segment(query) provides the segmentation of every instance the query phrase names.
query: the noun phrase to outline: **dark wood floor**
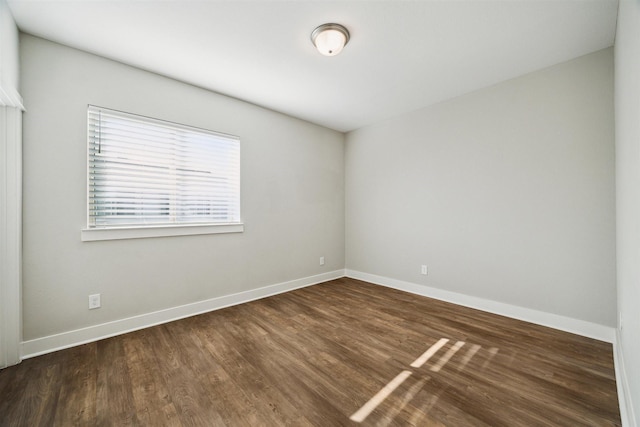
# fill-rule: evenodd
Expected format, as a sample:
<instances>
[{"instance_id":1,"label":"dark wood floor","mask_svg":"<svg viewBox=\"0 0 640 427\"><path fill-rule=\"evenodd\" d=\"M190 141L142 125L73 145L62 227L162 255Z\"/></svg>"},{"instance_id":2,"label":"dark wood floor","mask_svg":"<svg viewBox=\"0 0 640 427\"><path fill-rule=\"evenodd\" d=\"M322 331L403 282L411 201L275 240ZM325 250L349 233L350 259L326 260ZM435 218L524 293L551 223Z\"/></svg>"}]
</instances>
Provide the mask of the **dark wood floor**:
<instances>
[{"instance_id":1,"label":"dark wood floor","mask_svg":"<svg viewBox=\"0 0 640 427\"><path fill-rule=\"evenodd\" d=\"M353 280L343 279L34 358L0 371L0 426L76 425L229 426L323 426L359 425L470 426L599 426L620 425L611 345L590 339Z\"/></svg>"}]
</instances>

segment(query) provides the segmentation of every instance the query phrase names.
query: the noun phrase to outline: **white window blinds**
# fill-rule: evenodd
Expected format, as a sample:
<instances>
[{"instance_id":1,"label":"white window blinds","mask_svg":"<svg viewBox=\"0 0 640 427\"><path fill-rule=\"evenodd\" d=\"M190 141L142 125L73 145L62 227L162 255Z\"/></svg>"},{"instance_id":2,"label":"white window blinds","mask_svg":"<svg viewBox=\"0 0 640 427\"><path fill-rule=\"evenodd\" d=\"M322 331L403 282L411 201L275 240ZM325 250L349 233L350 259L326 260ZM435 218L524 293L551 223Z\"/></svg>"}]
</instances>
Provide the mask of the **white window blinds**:
<instances>
[{"instance_id":1,"label":"white window blinds","mask_svg":"<svg viewBox=\"0 0 640 427\"><path fill-rule=\"evenodd\" d=\"M236 137L89 105L88 115L88 228L101 228L156 225L203 224L231 224L240 222L240 140Z\"/></svg>"}]
</instances>

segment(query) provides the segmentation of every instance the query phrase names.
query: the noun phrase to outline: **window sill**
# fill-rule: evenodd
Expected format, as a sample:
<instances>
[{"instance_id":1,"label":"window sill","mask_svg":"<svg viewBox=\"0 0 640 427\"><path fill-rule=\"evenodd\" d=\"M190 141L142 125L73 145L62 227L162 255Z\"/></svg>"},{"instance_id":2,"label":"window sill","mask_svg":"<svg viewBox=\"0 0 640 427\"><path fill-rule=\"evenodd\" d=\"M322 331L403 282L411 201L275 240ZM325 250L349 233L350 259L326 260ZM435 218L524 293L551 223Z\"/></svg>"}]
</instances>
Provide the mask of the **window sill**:
<instances>
[{"instance_id":1,"label":"window sill","mask_svg":"<svg viewBox=\"0 0 640 427\"><path fill-rule=\"evenodd\" d=\"M161 237L195 235L231 233L240 233L244 231L244 224L240 223L234 223L232 224L207 224L156 226L140 227L98 228L85 229L81 230L81 241L95 241Z\"/></svg>"}]
</instances>

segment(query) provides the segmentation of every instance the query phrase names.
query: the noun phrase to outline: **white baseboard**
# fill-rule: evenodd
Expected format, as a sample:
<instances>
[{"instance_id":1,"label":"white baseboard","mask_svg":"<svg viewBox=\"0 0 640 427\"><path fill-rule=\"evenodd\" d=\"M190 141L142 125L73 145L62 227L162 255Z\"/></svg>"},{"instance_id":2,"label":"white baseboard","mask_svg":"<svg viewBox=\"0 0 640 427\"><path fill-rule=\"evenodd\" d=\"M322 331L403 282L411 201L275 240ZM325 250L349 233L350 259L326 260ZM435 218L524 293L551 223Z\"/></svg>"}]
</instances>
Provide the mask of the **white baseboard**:
<instances>
[{"instance_id":1,"label":"white baseboard","mask_svg":"<svg viewBox=\"0 0 640 427\"><path fill-rule=\"evenodd\" d=\"M614 362L620 412L622 423L622 427L637 427L635 415L625 368L621 338L618 330L616 329L615 341L613 345L614 355Z\"/></svg>"},{"instance_id":2,"label":"white baseboard","mask_svg":"<svg viewBox=\"0 0 640 427\"><path fill-rule=\"evenodd\" d=\"M611 343L615 343L615 328L608 327L584 321L489 300L385 277L347 269L330 272L229 295L219 297L131 317L88 327L22 342L22 358L24 359L130 332L152 326L259 299L346 276L356 279L456 304L538 324Z\"/></svg>"},{"instance_id":3,"label":"white baseboard","mask_svg":"<svg viewBox=\"0 0 640 427\"><path fill-rule=\"evenodd\" d=\"M348 277L412 293L488 312L525 321L552 328L611 343L615 341L615 328L558 315L498 302L490 300L403 281L347 269L344 274Z\"/></svg>"},{"instance_id":4,"label":"white baseboard","mask_svg":"<svg viewBox=\"0 0 640 427\"><path fill-rule=\"evenodd\" d=\"M348 277L391 288L529 322L611 343L613 344L614 358L620 409L623 427L637 427L629 392L620 340L617 329L584 321L471 296L353 270L339 270L232 294L92 326L23 342L22 347L22 359L28 358L115 336L188 317L271 296L343 277Z\"/></svg>"},{"instance_id":5,"label":"white baseboard","mask_svg":"<svg viewBox=\"0 0 640 427\"><path fill-rule=\"evenodd\" d=\"M334 271L233 294L170 308L75 330L22 342L22 359L25 359L79 345L165 323L223 308L248 302L339 278L345 276L343 269Z\"/></svg>"},{"instance_id":6,"label":"white baseboard","mask_svg":"<svg viewBox=\"0 0 640 427\"><path fill-rule=\"evenodd\" d=\"M616 382L622 427L637 427L630 391L625 369L619 331L615 328L553 314L507 304L408 282L353 270L345 269L345 276L375 284L472 308L541 325L610 343L612 343Z\"/></svg>"}]
</instances>

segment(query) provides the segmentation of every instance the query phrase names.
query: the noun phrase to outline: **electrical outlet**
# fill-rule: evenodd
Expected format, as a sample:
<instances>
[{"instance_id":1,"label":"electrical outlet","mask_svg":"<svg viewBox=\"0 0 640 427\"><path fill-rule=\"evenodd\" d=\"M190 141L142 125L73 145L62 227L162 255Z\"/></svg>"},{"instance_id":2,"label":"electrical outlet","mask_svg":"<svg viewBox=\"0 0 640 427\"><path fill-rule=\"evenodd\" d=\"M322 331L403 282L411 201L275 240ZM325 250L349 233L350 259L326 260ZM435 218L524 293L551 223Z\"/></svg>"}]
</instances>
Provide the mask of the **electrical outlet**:
<instances>
[{"instance_id":1,"label":"electrical outlet","mask_svg":"<svg viewBox=\"0 0 640 427\"><path fill-rule=\"evenodd\" d=\"M94 295L89 295L89 309L96 309L101 307L101 303L100 294L92 294Z\"/></svg>"},{"instance_id":2,"label":"electrical outlet","mask_svg":"<svg viewBox=\"0 0 640 427\"><path fill-rule=\"evenodd\" d=\"M319 263L321 266L324 265L325 265L325 258L323 255L321 258L320 256Z\"/></svg>"},{"instance_id":3,"label":"electrical outlet","mask_svg":"<svg viewBox=\"0 0 640 427\"><path fill-rule=\"evenodd\" d=\"M422 265L421 268L421 274L424 275L428 275L428 270L427 265Z\"/></svg>"}]
</instances>

